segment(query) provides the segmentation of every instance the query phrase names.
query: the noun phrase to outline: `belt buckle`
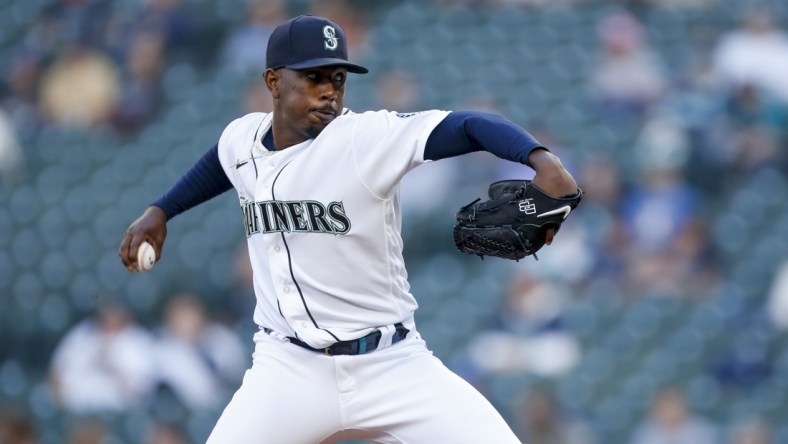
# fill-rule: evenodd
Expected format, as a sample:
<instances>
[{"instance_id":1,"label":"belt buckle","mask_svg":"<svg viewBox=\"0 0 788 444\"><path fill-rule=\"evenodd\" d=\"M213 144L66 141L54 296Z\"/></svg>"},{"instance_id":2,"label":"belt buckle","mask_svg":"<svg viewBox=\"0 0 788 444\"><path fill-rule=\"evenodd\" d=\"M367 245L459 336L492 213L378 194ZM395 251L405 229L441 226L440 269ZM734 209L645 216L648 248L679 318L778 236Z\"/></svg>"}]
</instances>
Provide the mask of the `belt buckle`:
<instances>
[{"instance_id":1,"label":"belt buckle","mask_svg":"<svg viewBox=\"0 0 788 444\"><path fill-rule=\"evenodd\" d=\"M332 356L331 350L330 347L326 347L325 349L324 347L324 352L326 356Z\"/></svg>"}]
</instances>

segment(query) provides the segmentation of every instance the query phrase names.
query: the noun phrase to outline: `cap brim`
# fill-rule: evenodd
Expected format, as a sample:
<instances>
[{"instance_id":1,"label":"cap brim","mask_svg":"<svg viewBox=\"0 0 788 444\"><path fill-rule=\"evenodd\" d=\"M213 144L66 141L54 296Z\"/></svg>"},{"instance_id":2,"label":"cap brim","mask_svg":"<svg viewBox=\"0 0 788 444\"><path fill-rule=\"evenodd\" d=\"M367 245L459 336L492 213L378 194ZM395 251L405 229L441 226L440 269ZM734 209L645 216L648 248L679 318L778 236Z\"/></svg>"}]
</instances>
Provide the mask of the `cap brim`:
<instances>
[{"instance_id":1,"label":"cap brim","mask_svg":"<svg viewBox=\"0 0 788 444\"><path fill-rule=\"evenodd\" d=\"M287 65L286 66L287 68L297 70L329 66L339 66L346 67L350 73L366 74L370 71L366 67L351 63L343 59L335 58L318 58Z\"/></svg>"}]
</instances>

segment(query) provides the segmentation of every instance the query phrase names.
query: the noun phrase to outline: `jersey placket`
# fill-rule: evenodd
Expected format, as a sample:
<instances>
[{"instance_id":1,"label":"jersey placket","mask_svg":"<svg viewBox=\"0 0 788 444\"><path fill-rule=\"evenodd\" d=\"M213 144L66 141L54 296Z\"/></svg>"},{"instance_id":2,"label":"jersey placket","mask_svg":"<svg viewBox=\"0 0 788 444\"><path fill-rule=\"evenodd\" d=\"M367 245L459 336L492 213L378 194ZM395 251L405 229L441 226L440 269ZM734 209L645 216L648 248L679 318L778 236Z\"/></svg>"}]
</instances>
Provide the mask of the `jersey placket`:
<instances>
[{"instance_id":1,"label":"jersey placket","mask_svg":"<svg viewBox=\"0 0 788 444\"><path fill-rule=\"evenodd\" d=\"M272 232L262 235L264 248L268 256L270 279L279 304L280 310L290 326L296 331L298 337L303 337L304 332L317 330L314 323L310 317L296 281L298 278L292 268L292 257L287 242L287 237L291 234L286 232ZM293 147L288 151L280 152L275 155L266 157L261 164L263 172L258 179L256 189L257 200L271 202L284 199L276 194L275 189L288 189L288 186L283 184L287 179L282 177L283 171L293 159L296 150L302 147Z\"/></svg>"}]
</instances>

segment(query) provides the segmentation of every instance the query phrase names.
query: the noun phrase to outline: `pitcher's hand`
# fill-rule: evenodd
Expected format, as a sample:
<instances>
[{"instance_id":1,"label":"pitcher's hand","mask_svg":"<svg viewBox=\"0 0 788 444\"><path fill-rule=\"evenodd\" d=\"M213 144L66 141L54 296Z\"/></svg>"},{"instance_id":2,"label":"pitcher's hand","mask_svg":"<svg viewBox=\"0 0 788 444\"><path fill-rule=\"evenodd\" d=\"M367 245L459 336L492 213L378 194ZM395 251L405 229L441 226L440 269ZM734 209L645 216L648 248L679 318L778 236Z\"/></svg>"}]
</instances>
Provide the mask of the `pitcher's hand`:
<instances>
[{"instance_id":1,"label":"pitcher's hand","mask_svg":"<svg viewBox=\"0 0 788 444\"><path fill-rule=\"evenodd\" d=\"M154 206L149 206L142 215L131 224L125 232L119 248L118 254L124 266L131 272L137 271L137 252L140 246L144 241L148 241L153 247L156 253L157 262L161 257L162 250L167 234L167 216L161 208Z\"/></svg>"}]
</instances>

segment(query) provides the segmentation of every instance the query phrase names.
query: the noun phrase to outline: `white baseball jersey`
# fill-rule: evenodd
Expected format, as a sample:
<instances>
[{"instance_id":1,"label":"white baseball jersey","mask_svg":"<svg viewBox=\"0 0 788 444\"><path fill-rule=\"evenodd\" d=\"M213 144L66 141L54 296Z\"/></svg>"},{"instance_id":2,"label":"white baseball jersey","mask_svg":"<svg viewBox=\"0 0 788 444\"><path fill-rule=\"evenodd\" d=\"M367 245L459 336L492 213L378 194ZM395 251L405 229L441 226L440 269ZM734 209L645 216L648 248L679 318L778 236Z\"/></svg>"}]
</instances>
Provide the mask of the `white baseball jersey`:
<instances>
[{"instance_id":1,"label":"white baseball jersey","mask_svg":"<svg viewBox=\"0 0 788 444\"><path fill-rule=\"evenodd\" d=\"M252 113L233 121L224 131L219 142L219 158L229 179L237 191L241 208L239 215L247 235L257 300L254 319L257 324L288 336L296 336L317 349L338 341L360 338L377 327L401 322L413 330L413 312L418 306L410 291L402 251L399 182L405 173L424 162L424 148L431 131L449 112L437 110L408 114L381 111L358 114L346 110L314 138L280 151L268 151L260 142L271 126L272 114Z\"/></svg>"}]
</instances>

